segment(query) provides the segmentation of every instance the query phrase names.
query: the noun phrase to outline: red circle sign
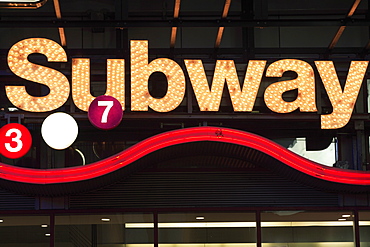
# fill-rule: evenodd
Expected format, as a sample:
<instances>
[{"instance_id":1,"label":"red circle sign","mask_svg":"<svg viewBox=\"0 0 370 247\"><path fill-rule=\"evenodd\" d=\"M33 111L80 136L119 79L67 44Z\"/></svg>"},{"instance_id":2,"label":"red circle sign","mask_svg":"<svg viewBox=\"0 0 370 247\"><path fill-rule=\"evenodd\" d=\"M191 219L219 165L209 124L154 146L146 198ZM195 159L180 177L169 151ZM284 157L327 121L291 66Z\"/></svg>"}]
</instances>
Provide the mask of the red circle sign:
<instances>
[{"instance_id":1,"label":"red circle sign","mask_svg":"<svg viewBox=\"0 0 370 247\"><path fill-rule=\"evenodd\" d=\"M108 130L117 127L120 123L122 119L123 113L121 103L115 98L111 96L103 95L95 98L90 105L88 111L88 117L91 123L96 127L100 129Z\"/></svg>"},{"instance_id":2,"label":"red circle sign","mask_svg":"<svg viewBox=\"0 0 370 247\"><path fill-rule=\"evenodd\" d=\"M0 129L0 153L8 158L15 159L19 158L23 156L30 150L32 143L32 137L28 129L24 126L20 124L16 123L11 123L4 126Z\"/></svg>"}]
</instances>

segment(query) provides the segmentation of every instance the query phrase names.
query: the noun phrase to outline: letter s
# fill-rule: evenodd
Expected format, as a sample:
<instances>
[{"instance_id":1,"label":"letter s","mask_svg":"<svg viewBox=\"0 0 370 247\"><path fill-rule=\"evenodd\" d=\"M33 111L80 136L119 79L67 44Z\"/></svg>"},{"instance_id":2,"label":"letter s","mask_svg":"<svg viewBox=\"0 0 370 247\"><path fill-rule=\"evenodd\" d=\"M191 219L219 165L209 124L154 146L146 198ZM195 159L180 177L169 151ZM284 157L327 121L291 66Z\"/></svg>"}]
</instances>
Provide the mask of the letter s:
<instances>
[{"instance_id":1,"label":"letter s","mask_svg":"<svg viewBox=\"0 0 370 247\"><path fill-rule=\"evenodd\" d=\"M63 48L57 43L51 40L43 38L29 38L21 41L13 45L9 51L8 56L8 66L13 73L22 78L27 80L45 85L50 89L49 95L38 97L32 96L27 93L25 86L6 86L5 88L7 97L13 105L23 110L33 112L46 112L54 110L62 106L68 99L70 91L70 87L68 79L60 72L56 70L29 62L28 59L28 55L35 53L39 53L45 55L49 62L67 62L67 56Z\"/></svg>"}]
</instances>

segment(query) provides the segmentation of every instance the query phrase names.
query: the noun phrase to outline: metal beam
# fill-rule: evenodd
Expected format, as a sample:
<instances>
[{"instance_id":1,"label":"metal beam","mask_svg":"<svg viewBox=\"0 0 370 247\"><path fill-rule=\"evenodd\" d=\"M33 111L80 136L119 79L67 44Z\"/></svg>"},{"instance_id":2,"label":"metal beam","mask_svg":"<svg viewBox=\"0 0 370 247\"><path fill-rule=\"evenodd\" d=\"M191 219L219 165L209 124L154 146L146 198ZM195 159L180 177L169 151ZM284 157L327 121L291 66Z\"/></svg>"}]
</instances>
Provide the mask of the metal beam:
<instances>
[{"instance_id":1,"label":"metal beam","mask_svg":"<svg viewBox=\"0 0 370 247\"><path fill-rule=\"evenodd\" d=\"M328 49L331 50L335 47L340 38L344 31L346 27L345 25L339 27L330 44L329 45ZM352 6L348 12L346 16L348 18L352 17L357 8L361 1L362 0L355 0Z\"/></svg>"},{"instance_id":2,"label":"metal beam","mask_svg":"<svg viewBox=\"0 0 370 247\"><path fill-rule=\"evenodd\" d=\"M355 0L352 6L347 15L347 17L352 17L357 8L361 1L362 0Z\"/></svg>"},{"instance_id":3,"label":"metal beam","mask_svg":"<svg viewBox=\"0 0 370 247\"><path fill-rule=\"evenodd\" d=\"M60 20L62 18L61 14L60 3L59 5L59 0L53 0L54 5L54 9L56 14L57 19ZM65 34L64 29L63 27L58 27L60 39L61 40L61 44L62 46L66 46L66 38Z\"/></svg>"},{"instance_id":4,"label":"metal beam","mask_svg":"<svg viewBox=\"0 0 370 247\"><path fill-rule=\"evenodd\" d=\"M171 34L170 47L173 48L175 46L177 33L177 27L172 27ZM175 0L174 9L174 14L173 18L176 19L178 19L179 15L180 6L181 0Z\"/></svg>"},{"instance_id":5,"label":"metal beam","mask_svg":"<svg viewBox=\"0 0 370 247\"><path fill-rule=\"evenodd\" d=\"M221 27L219 26L228 27L301 27L305 26L309 27L322 26L370 26L370 19L365 19L344 18L340 19L305 19L255 20L224 20L220 19L204 20L160 20L156 19L150 20L48 20L1 20L0 24L0 28L51 28L62 27L67 28L72 27L113 27L117 28L140 27Z\"/></svg>"},{"instance_id":6,"label":"metal beam","mask_svg":"<svg viewBox=\"0 0 370 247\"><path fill-rule=\"evenodd\" d=\"M216 49L219 48L221 41L223 35L224 27L219 27L218 30L215 43L215 46L214 46Z\"/></svg>"},{"instance_id":7,"label":"metal beam","mask_svg":"<svg viewBox=\"0 0 370 247\"><path fill-rule=\"evenodd\" d=\"M171 32L170 43L170 47L173 48L174 48L176 42L177 32L177 27L172 27Z\"/></svg>"},{"instance_id":8,"label":"metal beam","mask_svg":"<svg viewBox=\"0 0 370 247\"><path fill-rule=\"evenodd\" d=\"M242 45L244 49L243 54L243 58L244 62L245 62L251 59L254 59L255 55L255 49L254 51L255 46L254 41L255 43L254 36L255 28L253 27L243 27L242 30ZM241 15L241 19L247 21L255 20L254 19L255 15L255 0L242 0L241 5L242 10ZM268 15L266 15L266 20L268 17ZM266 4L266 10L267 8L267 2Z\"/></svg>"},{"instance_id":9,"label":"metal beam","mask_svg":"<svg viewBox=\"0 0 370 247\"><path fill-rule=\"evenodd\" d=\"M175 0L174 11L174 19L177 19L179 17L180 5L181 1L179 0Z\"/></svg>"},{"instance_id":10,"label":"metal beam","mask_svg":"<svg viewBox=\"0 0 370 247\"><path fill-rule=\"evenodd\" d=\"M220 26L218 29L218 30L215 43L215 47L216 49L219 48L221 41L224 29L224 27ZM231 0L225 0L225 2L222 15L222 19L226 19L226 18L228 14L231 3Z\"/></svg>"},{"instance_id":11,"label":"metal beam","mask_svg":"<svg viewBox=\"0 0 370 247\"><path fill-rule=\"evenodd\" d=\"M117 58L122 58L129 59L129 54L128 56L129 51L129 47L128 30L124 28L116 28L116 51L115 53ZM128 1L130 0L115 0L115 11L114 15L116 19L120 20L129 18L128 17Z\"/></svg>"},{"instance_id":12,"label":"metal beam","mask_svg":"<svg viewBox=\"0 0 370 247\"><path fill-rule=\"evenodd\" d=\"M370 38L364 48L363 53L363 54L367 54L368 50L369 52L370 46ZM370 1L368 1L367 7L368 5L367 11L366 18L370 20L370 12L369 14L370 6ZM368 30L370 31L370 27Z\"/></svg>"}]
</instances>

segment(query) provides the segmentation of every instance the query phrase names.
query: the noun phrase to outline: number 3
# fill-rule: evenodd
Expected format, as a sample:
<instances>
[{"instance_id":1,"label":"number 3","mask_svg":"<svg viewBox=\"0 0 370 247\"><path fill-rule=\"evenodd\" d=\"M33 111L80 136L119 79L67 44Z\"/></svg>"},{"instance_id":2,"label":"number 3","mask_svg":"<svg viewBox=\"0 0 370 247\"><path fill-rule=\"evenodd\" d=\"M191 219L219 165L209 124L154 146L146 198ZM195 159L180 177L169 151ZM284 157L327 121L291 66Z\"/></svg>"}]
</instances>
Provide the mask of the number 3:
<instances>
[{"instance_id":1,"label":"number 3","mask_svg":"<svg viewBox=\"0 0 370 247\"><path fill-rule=\"evenodd\" d=\"M11 141L16 143L17 145L17 146L13 148L10 144L11 143L5 143L5 148L10 152L15 153L13 152L18 152L22 149L23 145L23 142L21 141L22 133L19 129L13 128L7 131L5 135L6 137L10 137L12 133L16 133L16 135L15 137L11 139Z\"/></svg>"},{"instance_id":2,"label":"number 3","mask_svg":"<svg viewBox=\"0 0 370 247\"><path fill-rule=\"evenodd\" d=\"M98 106L104 106L106 107L102 115L101 122L102 123L107 123L108 119L107 121L108 115L110 111L113 106L114 102L112 101L98 101Z\"/></svg>"},{"instance_id":3,"label":"number 3","mask_svg":"<svg viewBox=\"0 0 370 247\"><path fill-rule=\"evenodd\" d=\"M0 153L4 156L8 158L15 159L20 158L26 154L30 149L32 145L32 138L31 134L28 129L24 126L20 124L16 123L10 123L3 126L0 130Z\"/></svg>"}]
</instances>

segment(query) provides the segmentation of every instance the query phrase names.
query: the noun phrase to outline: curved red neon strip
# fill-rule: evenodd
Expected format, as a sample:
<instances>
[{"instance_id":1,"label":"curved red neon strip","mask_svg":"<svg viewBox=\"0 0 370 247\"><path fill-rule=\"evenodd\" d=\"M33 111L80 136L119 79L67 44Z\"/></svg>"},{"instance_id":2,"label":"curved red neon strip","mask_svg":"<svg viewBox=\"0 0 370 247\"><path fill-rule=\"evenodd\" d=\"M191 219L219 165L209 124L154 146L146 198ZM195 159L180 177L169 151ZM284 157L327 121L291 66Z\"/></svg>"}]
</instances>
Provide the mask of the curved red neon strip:
<instances>
[{"instance_id":1,"label":"curved red neon strip","mask_svg":"<svg viewBox=\"0 0 370 247\"><path fill-rule=\"evenodd\" d=\"M306 159L271 141L260 136L242 131L225 128L213 127L196 127L167 132L149 138L109 158L89 165L71 168L51 169L33 169L17 167L0 163L0 178L7 180L33 184L55 184L81 181L96 178L100 176L108 174L126 166L148 154L166 147L178 144L203 141L211 141L236 144L252 148L262 152L299 171L311 176L324 180L338 183L356 185L370 185L370 172L349 170L342 169L324 166Z\"/></svg>"}]
</instances>

